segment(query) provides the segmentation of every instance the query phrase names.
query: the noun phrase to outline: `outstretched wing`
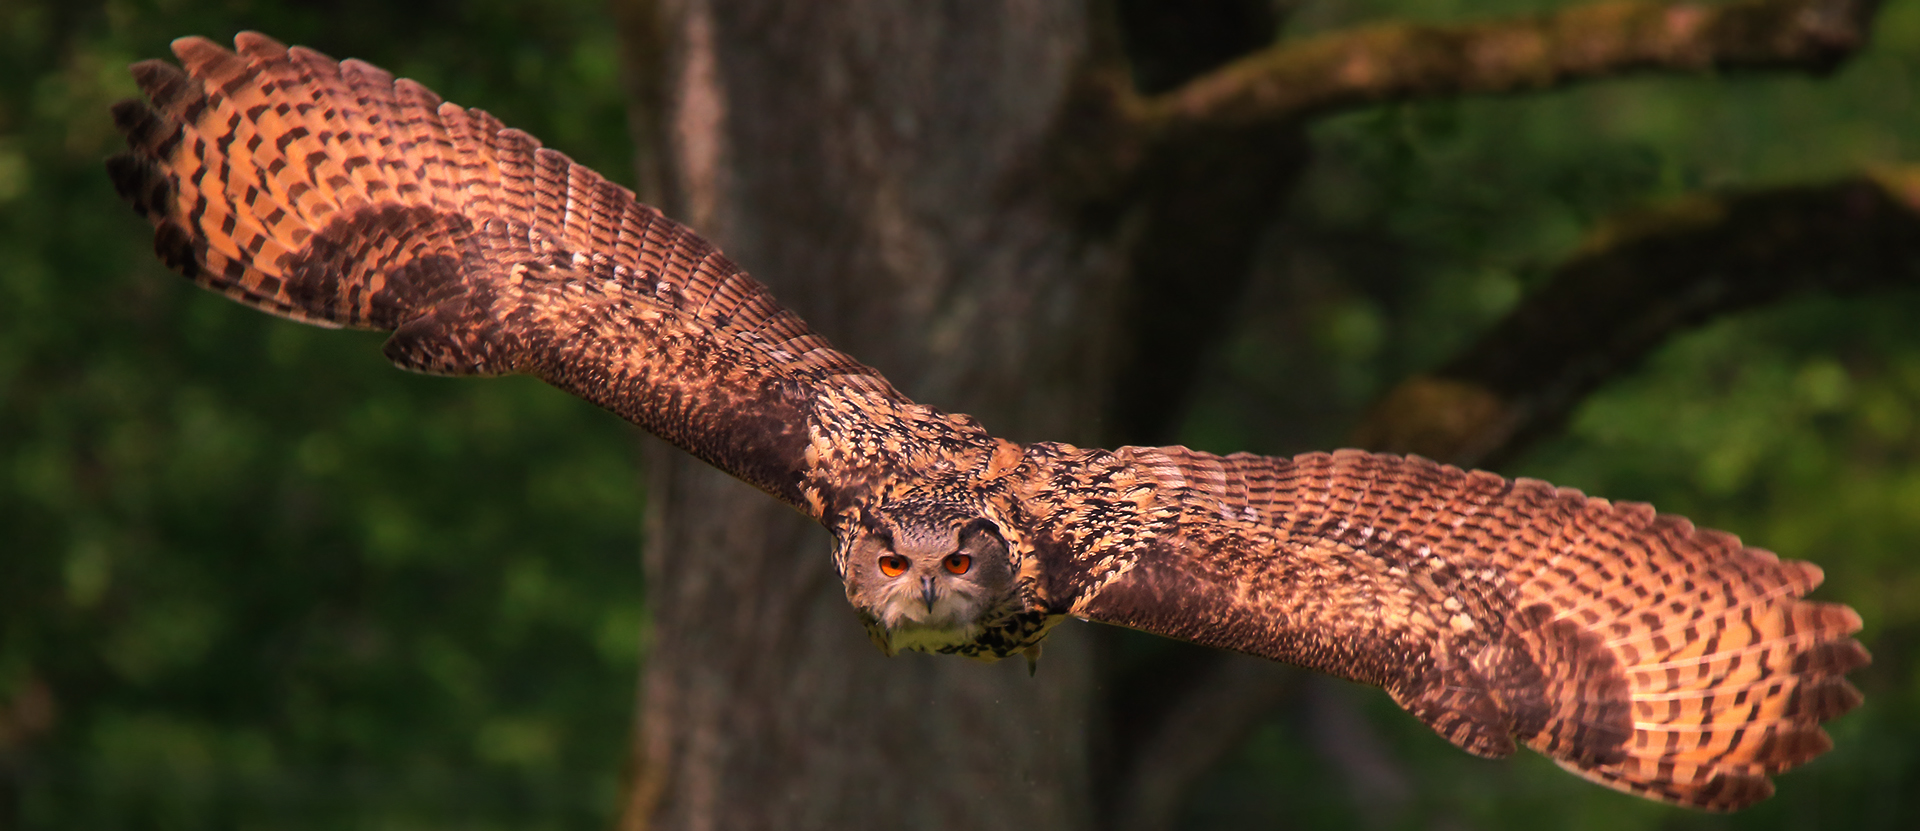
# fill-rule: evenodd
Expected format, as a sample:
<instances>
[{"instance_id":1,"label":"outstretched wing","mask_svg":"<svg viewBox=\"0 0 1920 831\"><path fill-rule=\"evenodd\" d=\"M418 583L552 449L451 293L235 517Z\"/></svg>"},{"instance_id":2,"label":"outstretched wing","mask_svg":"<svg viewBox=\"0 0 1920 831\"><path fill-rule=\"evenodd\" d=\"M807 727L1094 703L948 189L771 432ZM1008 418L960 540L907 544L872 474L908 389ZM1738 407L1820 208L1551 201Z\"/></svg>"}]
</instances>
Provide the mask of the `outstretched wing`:
<instances>
[{"instance_id":1,"label":"outstretched wing","mask_svg":"<svg viewBox=\"0 0 1920 831\"><path fill-rule=\"evenodd\" d=\"M1506 756L1519 740L1588 779L1644 796L1707 809L1736 809L1771 795L1770 774L1801 764L1831 747L1819 723L1853 708L1861 699L1842 674L1869 661L1852 635L1861 619L1847 606L1798 600L1822 580L1818 567L1777 557L1641 504L1615 504L1532 480L1514 481L1410 458L1347 451L1282 459L1239 454L1223 458L1180 448L1127 448L1062 455L1022 498L1035 521L1046 593L1059 608L1085 618L1273 658L1379 686L1452 743L1482 756Z\"/></svg>"},{"instance_id":2,"label":"outstretched wing","mask_svg":"<svg viewBox=\"0 0 1920 831\"><path fill-rule=\"evenodd\" d=\"M385 352L401 367L438 374L475 375L527 372L609 409L798 507L822 515L822 494L808 480L808 425L829 398L842 409L911 407L879 374L835 350L708 243L604 178L482 111L445 103L424 87L353 59L343 62L254 33L241 33L236 54L196 36L172 44L186 71L160 61L139 62L132 71L152 104L124 101L113 111L131 149L108 162L116 186L156 227L156 248L165 261L201 285L264 311L314 324L395 330Z\"/></svg>"}]
</instances>

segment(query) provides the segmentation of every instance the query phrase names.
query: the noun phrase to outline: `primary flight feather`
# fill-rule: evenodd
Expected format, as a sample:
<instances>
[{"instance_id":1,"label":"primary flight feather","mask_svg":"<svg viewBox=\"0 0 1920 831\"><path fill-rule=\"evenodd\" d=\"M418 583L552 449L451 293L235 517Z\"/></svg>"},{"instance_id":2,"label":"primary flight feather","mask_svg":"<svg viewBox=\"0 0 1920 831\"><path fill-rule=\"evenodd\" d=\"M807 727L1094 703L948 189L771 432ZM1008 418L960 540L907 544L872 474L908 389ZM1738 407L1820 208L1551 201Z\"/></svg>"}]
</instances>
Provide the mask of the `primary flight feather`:
<instances>
[{"instance_id":1,"label":"primary flight feather","mask_svg":"<svg viewBox=\"0 0 1920 831\"><path fill-rule=\"evenodd\" d=\"M1821 723L1860 703L1843 674L1868 662L1851 608L1802 599L1822 573L1637 504L1616 504L1545 484L1357 450L1286 458L1206 454L1179 447L1104 450L996 439L972 419L911 402L875 371L835 349L702 238L530 136L371 66L241 33L234 53L198 37L173 43L183 67L147 60L132 69L149 102L123 101L113 113L131 148L108 162L115 185L154 226L158 255L202 286L271 313L313 324L392 330L384 351L401 368L444 375L531 374L616 413L817 519L835 534L834 560L853 606L882 650L917 649L991 659L1036 651L1051 627L1069 615L1282 660L1378 686L1452 743L1482 756L1506 756L1522 742L1592 781L1652 798L1721 811L1743 807L1772 793L1770 777L1830 748Z\"/></svg>"}]
</instances>

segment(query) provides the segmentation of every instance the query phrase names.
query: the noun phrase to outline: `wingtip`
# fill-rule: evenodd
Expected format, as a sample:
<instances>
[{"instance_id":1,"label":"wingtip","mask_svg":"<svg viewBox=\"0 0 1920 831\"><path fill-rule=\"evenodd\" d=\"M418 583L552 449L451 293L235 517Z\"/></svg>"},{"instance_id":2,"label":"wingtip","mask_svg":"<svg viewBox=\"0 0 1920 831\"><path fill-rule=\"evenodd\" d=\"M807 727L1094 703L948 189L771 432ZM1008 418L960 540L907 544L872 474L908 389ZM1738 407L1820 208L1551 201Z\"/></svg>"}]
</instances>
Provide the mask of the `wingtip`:
<instances>
[{"instance_id":1,"label":"wingtip","mask_svg":"<svg viewBox=\"0 0 1920 831\"><path fill-rule=\"evenodd\" d=\"M250 58L261 59L276 58L288 52L288 47L276 39L257 31L245 30L236 34L234 41L237 52Z\"/></svg>"},{"instance_id":2,"label":"wingtip","mask_svg":"<svg viewBox=\"0 0 1920 831\"><path fill-rule=\"evenodd\" d=\"M444 102L439 96L423 85L409 78L402 77L393 80L393 87L397 98L402 101L433 110L437 113Z\"/></svg>"},{"instance_id":3,"label":"wingtip","mask_svg":"<svg viewBox=\"0 0 1920 831\"><path fill-rule=\"evenodd\" d=\"M116 154L105 161L109 177L118 193L142 215L151 218L162 214L166 203L171 195L171 184L165 177L158 174L149 162L129 151Z\"/></svg>"},{"instance_id":4,"label":"wingtip","mask_svg":"<svg viewBox=\"0 0 1920 831\"><path fill-rule=\"evenodd\" d=\"M145 102L134 98L128 98L115 102L110 108L110 114L117 130L129 139L129 144L133 145L139 135L150 128L150 124L155 118L152 110Z\"/></svg>"},{"instance_id":5,"label":"wingtip","mask_svg":"<svg viewBox=\"0 0 1920 831\"><path fill-rule=\"evenodd\" d=\"M190 35L175 39L170 45L171 50L182 63L189 67L207 60L226 51L216 43L202 36Z\"/></svg>"},{"instance_id":6,"label":"wingtip","mask_svg":"<svg viewBox=\"0 0 1920 831\"><path fill-rule=\"evenodd\" d=\"M1724 813L1743 809L1770 798L1775 792L1775 785L1768 776L1743 774L1716 774L1694 797L1700 801L1682 803L1699 809Z\"/></svg>"},{"instance_id":7,"label":"wingtip","mask_svg":"<svg viewBox=\"0 0 1920 831\"><path fill-rule=\"evenodd\" d=\"M302 46L295 46L286 49L284 54L289 59L312 70L316 70L325 75L337 75L339 62L331 56L314 49Z\"/></svg>"},{"instance_id":8,"label":"wingtip","mask_svg":"<svg viewBox=\"0 0 1920 831\"><path fill-rule=\"evenodd\" d=\"M1863 628L1864 622L1859 613L1849 605L1837 604L1843 616L1842 621L1845 628L1845 633L1850 635L1858 632ZM1863 646L1860 650L1865 653Z\"/></svg>"},{"instance_id":9,"label":"wingtip","mask_svg":"<svg viewBox=\"0 0 1920 831\"><path fill-rule=\"evenodd\" d=\"M188 79L178 66L160 59L148 59L131 64L128 69L136 83L145 94L157 104L163 105L177 94L178 90L186 84Z\"/></svg>"},{"instance_id":10,"label":"wingtip","mask_svg":"<svg viewBox=\"0 0 1920 831\"><path fill-rule=\"evenodd\" d=\"M385 87L392 87L395 81L392 75L379 67L356 58L349 58L340 62L341 75Z\"/></svg>"},{"instance_id":11,"label":"wingtip","mask_svg":"<svg viewBox=\"0 0 1920 831\"><path fill-rule=\"evenodd\" d=\"M176 222L164 221L157 225L154 240L154 251L163 263L190 280L197 280L202 272L199 260L196 255L194 237Z\"/></svg>"},{"instance_id":12,"label":"wingtip","mask_svg":"<svg viewBox=\"0 0 1920 831\"><path fill-rule=\"evenodd\" d=\"M1809 561L1797 560L1782 560L1783 564L1790 564L1799 571L1802 580L1806 581L1806 590L1810 591L1824 583L1824 570L1818 565Z\"/></svg>"}]
</instances>

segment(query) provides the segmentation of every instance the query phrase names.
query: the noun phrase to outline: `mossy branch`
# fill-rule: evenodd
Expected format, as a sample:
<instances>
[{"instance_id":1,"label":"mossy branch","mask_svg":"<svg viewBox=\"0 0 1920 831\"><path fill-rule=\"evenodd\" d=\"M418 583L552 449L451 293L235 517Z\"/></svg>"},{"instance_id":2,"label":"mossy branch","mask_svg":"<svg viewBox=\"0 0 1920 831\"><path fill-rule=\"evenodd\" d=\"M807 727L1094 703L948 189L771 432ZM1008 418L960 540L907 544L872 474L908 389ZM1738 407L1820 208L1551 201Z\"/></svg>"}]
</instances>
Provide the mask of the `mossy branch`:
<instances>
[{"instance_id":1,"label":"mossy branch","mask_svg":"<svg viewBox=\"0 0 1920 831\"><path fill-rule=\"evenodd\" d=\"M1920 168L1901 168L1824 185L1694 197L1606 223L1549 280L1467 350L1432 372L1406 379L1375 405L1353 436L1360 446L1416 454L1462 465L1497 465L1558 427L1577 404L1602 383L1636 366L1646 355L1678 333L1720 316L1812 290L1847 292L1901 285L1920 286Z\"/></svg>"},{"instance_id":2,"label":"mossy branch","mask_svg":"<svg viewBox=\"0 0 1920 831\"><path fill-rule=\"evenodd\" d=\"M1721 4L1610 0L1539 15L1454 25L1383 23L1279 43L1142 102L1136 111L1152 128L1177 132L1293 119L1382 102L1452 95L1523 92L1643 71L1702 71L1779 68L1826 71L1865 44L1877 0L1754 0Z\"/></svg>"}]
</instances>

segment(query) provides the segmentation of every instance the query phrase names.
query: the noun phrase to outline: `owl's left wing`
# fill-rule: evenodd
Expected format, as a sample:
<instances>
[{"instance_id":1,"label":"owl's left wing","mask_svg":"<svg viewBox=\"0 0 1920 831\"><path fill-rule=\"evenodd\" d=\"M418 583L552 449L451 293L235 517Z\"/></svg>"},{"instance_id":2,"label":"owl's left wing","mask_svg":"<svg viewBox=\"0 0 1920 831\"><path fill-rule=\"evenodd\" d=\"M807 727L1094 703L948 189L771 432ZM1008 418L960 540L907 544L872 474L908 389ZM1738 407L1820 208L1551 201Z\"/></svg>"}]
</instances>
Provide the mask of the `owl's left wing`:
<instances>
[{"instance_id":1,"label":"owl's left wing","mask_svg":"<svg viewBox=\"0 0 1920 831\"><path fill-rule=\"evenodd\" d=\"M1769 775L1802 763L1831 747L1820 723L1857 705L1860 696L1841 674L1868 662L1852 637L1861 619L1847 606L1798 599L1822 580L1817 566L1786 560L1640 504L1612 503L1539 482L1459 470L1420 459L1346 451L1284 459L1238 454L1224 458L1175 447L1063 452L1051 460L1036 446L1037 469L1020 501L1031 521L1040 583L1054 608L1085 618L1277 659L1378 686L1451 742L1481 756L1504 756L1521 741L1584 777L1632 793L1701 808L1731 810L1771 794Z\"/></svg>"}]
</instances>

